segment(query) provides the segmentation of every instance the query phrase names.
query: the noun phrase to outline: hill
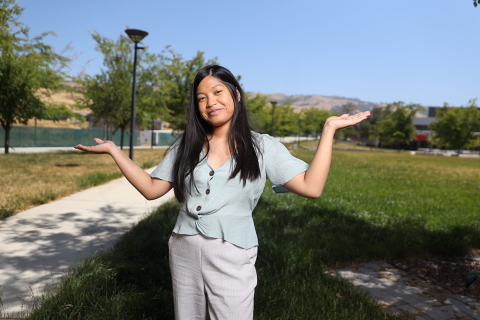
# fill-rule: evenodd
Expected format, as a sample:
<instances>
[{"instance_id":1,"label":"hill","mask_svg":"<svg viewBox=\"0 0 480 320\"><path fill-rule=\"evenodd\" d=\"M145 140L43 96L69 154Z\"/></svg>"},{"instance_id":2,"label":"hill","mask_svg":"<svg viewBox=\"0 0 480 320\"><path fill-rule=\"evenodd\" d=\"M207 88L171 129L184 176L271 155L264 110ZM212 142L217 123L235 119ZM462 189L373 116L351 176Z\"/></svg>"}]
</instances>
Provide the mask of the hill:
<instances>
[{"instance_id":1,"label":"hill","mask_svg":"<svg viewBox=\"0 0 480 320\"><path fill-rule=\"evenodd\" d=\"M261 93L260 94L267 96L269 100L275 100L280 103L284 103L290 99L292 102L292 106L298 111L302 109L311 106L319 109L323 109L327 110L332 111L338 110L341 106L347 103L352 103L358 107L359 111L364 111L371 110L375 106L379 106L383 107L386 105L383 103L379 103L367 102L354 98L349 98L338 96L307 95L288 95L280 93L269 94Z\"/></svg>"}]
</instances>

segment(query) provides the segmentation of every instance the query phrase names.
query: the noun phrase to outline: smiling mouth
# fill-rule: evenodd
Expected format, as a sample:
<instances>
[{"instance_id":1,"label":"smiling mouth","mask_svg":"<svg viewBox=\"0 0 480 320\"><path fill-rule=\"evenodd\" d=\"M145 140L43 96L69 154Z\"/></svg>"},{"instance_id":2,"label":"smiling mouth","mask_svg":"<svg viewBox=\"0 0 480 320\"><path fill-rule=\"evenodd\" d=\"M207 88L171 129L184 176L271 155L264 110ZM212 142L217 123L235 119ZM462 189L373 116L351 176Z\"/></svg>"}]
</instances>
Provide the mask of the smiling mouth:
<instances>
[{"instance_id":1,"label":"smiling mouth","mask_svg":"<svg viewBox=\"0 0 480 320\"><path fill-rule=\"evenodd\" d=\"M221 110L222 109L215 109L211 111L207 114L211 115L215 115L218 114Z\"/></svg>"}]
</instances>

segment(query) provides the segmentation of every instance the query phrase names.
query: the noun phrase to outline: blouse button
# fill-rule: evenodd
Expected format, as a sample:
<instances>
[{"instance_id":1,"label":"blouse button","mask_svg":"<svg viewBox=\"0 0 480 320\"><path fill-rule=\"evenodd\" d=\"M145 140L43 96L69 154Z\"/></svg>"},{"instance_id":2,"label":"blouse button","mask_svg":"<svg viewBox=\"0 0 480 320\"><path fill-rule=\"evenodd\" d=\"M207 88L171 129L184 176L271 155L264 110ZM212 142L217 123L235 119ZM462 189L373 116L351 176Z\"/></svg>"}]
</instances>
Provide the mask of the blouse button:
<instances>
[{"instance_id":1,"label":"blouse button","mask_svg":"<svg viewBox=\"0 0 480 320\"><path fill-rule=\"evenodd\" d=\"M212 176L214 175L214 171L213 170L209 172L209 175Z\"/></svg>"},{"instance_id":2,"label":"blouse button","mask_svg":"<svg viewBox=\"0 0 480 320\"><path fill-rule=\"evenodd\" d=\"M206 192L207 196L210 192L210 189L207 189Z\"/></svg>"},{"instance_id":3,"label":"blouse button","mask_svg":"<svg viewBox=\"0 0 480 320\"><path fill-rule=\"evenodd\" d=\"M200 211L202 207L201 206L197 206L196 210L199 211Z\"/></svg>"}]
</instances>

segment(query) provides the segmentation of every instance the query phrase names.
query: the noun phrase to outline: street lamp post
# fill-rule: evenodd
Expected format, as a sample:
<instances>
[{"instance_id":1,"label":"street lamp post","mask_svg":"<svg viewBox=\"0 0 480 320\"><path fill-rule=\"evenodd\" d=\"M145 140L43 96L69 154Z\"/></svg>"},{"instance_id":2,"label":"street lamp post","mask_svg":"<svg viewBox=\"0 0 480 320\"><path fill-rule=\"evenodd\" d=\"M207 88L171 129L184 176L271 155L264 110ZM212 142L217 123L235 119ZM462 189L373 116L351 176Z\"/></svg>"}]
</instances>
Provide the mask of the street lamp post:
<instances>
[{"instance_id":1,"label":"street lamp post","mask_svg":"<svg viewBox=\"0 0 480 320\"><path fill-rule=\"evenodd\" d=\"M154 121L152 118L151 131L151 149L153 149L154 141Z\"/></svg>"},{"instance_id":2,"label":"street lamp post","mask_svg":"<svg viewBox=\"0 0 480 320\"><path fill-rule=\"evenodd\" d=\"M301 132L301 128L302 120L304 119L299 118L299 133L297 143L297 147L299 150L300 144Z\"/></svg>"},{"instance_id":3,"label":"street lamp post","mask_svg":"<svg viewBox=\"0 0 480 320\"><path fill-rule=\"evenodd\" d=\"M277 103L277 101L273 100L270 101L270 102L272 106L272 113L271 130L271 136L275 135L274 134L274 113L275 107Z\"/></svg>"},{"instance_id":4,"label":"street lamp post","mask_svg":"<svg viewBox=\"0 0 480 320\"><path fill-rule=\"evenodd\" d=\"M129 156L133 162L134 139L135 125L135 110L136 88L136 71L137 53L137 49L144 49L144 47L139 47L137 43L149 34L145 31L134 29L126 29L125 31L130 38L135 43L134 58L133 76L132 93L131 119L130 141L130 145Z\"/></svg>"}]
</instances>

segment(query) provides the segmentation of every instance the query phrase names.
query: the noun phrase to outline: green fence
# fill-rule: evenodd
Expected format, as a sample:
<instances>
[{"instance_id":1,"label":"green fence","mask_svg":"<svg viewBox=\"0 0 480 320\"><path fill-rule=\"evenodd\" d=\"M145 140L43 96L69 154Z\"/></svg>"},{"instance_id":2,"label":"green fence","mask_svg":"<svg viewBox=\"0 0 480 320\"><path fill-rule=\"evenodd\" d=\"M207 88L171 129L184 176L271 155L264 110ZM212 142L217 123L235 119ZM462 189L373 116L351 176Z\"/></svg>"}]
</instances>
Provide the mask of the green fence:
<instances>
[{"instance_id":1,"label":"green fence","mask_svg":"<svg viewBox=\"0 0 480 320\"><path fill-rule=\"evenodd\" d=\"M160 146L170 146L173 141L178 137L178 133L171 133L159 132L155 141L155 145Z\"/></svg>"},{"instance_id":2,"label":"green fence","mask_svg":"<svg viewBox=\"0 0 480 320\"><path fill-rule=\"evenodd\" d=\"M76 144L91 145L95 144L92 138L103 138L103 129L75 129L53 128L37 127L17 126L13 126L10 132L10 147L74 147ZM4 148L5 136L5 130L0 126L0 147ZM115 144L120 145L121 135L120 129L113 136L113 140ZM129 146L130 132L127 131L124 134L124 146ZM134 141L134 145L137 146L137 131L135 131Z\"/></svg>"}]
</instances>

